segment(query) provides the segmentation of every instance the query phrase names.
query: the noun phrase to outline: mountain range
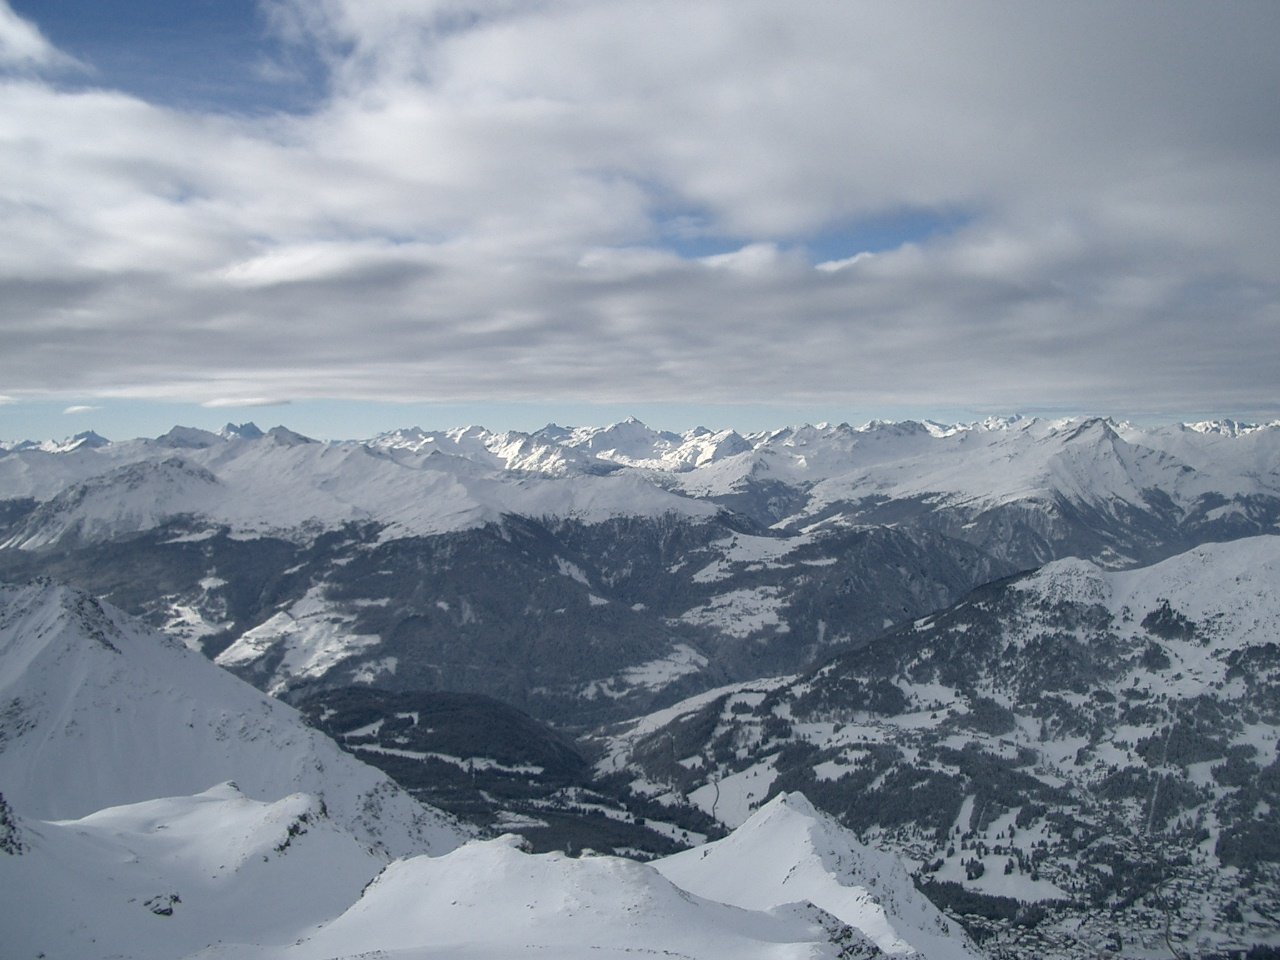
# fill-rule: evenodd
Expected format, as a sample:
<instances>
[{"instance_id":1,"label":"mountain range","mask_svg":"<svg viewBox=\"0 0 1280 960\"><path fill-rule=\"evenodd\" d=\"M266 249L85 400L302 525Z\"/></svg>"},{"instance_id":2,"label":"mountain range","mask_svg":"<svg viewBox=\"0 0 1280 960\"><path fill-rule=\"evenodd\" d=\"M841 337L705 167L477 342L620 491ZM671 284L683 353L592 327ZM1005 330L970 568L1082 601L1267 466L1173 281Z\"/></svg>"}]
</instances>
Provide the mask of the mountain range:
<instances>
[{"instance_id":1,"label":"mountain range","mask_svg":"<svg viewBox=\"0 0 1280 960\"><path fill-rule=\"evenodd\" d=\"M481 841L437 811L418 805L391 782L303 724L297 714L157 633L83 593L44 582L0 590L0 694L5 702L0 755L0 876L7 904L0 923L6 957L152 958L510 957L550 950L565 957L622 957L637 947L699 957L865 958L907 952L941 960L976 958L966 936L915 890L901 864L866 850L855 837L797 797L782 797L736 834L738 845L705 849L728 869L749 870L782 847L806 869L803 901L781 884L768 903L745 904L730 896L700 895L707 882L676 860L649 865L613 856L526 853L515 834ZM231 779L187 794L192 782L215 781L231 771Z\"/></svg>"},{"instance_id":2,"label":"mountain range","mask_svg":"<svg viewBox=\"0 0 1280 960\"><path fill-rule=\"evenodd\" d=\"M0 447L0 570L6 690L0 690L0 777L14 844L37 850L36 837L92 836L98 810L128 836L154 815L186 830L225 816L255 852L279 823L398 860L362 895L345 880L283 939L265 919L237 934L207 956L337 956L390 948L370 933L422 884L465 885L488 873L539 879L502 889L548 919L535 942L557 951L623 903L668 904L702 940L669 939L639 906L637 937L697 956L752 955L765 940L855 956L958 949L970 956L1222 955L1280 945L1279 609L1280 425L1218 421L1149 428L1102 418L1009 418L954 425L925 422L809 425L759 433L655 431L634 419L602 428L399 430L362 441L318 442L281 427L228 424L220 433L177 427L158 438L111 442L96 435ZM646 872L565 855L587 848L655 860ZM503 938L450 945L444 956L498 956L517 947ZM428 910L443 931L477 922L451 902ZM415 957L428 948L412 923L394 948ZM893 910L911 918L903 947L883 927ZM933 911L916 887L962 922L976 946ZM786 848L817 851L774 876ZM525 839L465 843L509 829ZM270 768L251 756L253 744L278 756ZM599 902L602 871L621 885ZM787 890L813 907L787 911ZM188 862L171 846L156 862Z\"/></svg>"},{"instance_id":3,"label":"mountain range","mask_svg":"<svg viewBox=\"0 0 1280 960\"><path fill-rule=\"evenodd\" d=\"M228 425L220 434L179 427L156 439L17 446L0 456L0 575L14 581L45 574L78 585L171 632L263 688L287 698L360 682L402 690L453 689L492 695L546 719L576 727L629 716L724 682L793 670L950 603L989 580L1071 554L1115 567L1153 562L1199 544L1272 531L1280 517L1280 425L1251 426L1225 421L1147 429L1101 419L1057 421L1009 418L958 426L911 422L807 426L749 435L696 429L680 435L651 430L634 419L600 429L548 427L534 433L400 430L362 442L315 442L286 429Z\"/></svg>"}]
</instances>

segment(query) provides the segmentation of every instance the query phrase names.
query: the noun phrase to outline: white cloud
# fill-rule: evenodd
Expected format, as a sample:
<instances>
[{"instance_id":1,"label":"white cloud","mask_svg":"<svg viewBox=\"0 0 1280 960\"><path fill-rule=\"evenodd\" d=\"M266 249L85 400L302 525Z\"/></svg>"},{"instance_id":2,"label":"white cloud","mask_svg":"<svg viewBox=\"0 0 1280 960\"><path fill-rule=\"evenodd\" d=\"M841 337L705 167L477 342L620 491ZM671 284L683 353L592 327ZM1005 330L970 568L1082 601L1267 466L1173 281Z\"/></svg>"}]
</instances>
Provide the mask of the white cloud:
<instances>
[{"instance_id":1,"label":"white cloud","mask_svg":"<svg viewBox=\"0 0 1280 960\"><path fill-rule=\"evenodd\" d=\"M729 270L745 275L763 275L783 267L788 260L774 243L753 243L731 252L706 256L699 259L701 263L713 268Z\"/></svg>"},{"instance_id":2,"label":"white cloud","mask_svg":"<svg viewBox=\"0 0 1280 960\"><path fill-rule=\"evenodd\" d=\"M101 409L99 406L89 405L72 405L65 408L62 412L67 415L73 415L91 412Z\"/></svg>"},{"instance_id":3,"label":"white cloud","mask_svg":"<svg viewBox=\"0 0 1280 960\"><path fill-rule=\"evenodd\" d=\"M32 23L17 15L5 0L0 0L0 68L16 69L65 68L78 66L75 60L55 48Z\"/></svg>"},{"instance_id":4,"label":"white cloud","mask_svg":"<svg viewBox=\"0 0 1280 960\"><path fill-rule=\"evenodd\" d=\"M1274 402L1280 305L1280 138L1268 92L1280 85L1280 65L1265 41L1280 29L1280 7L1195 5L782 5L741 0L487 4L276 0L275 21L299 43L319 44L333 72L330 98L312 114L250 118L171 111L115 92L59 89L33 80L0 82L0 190L9 241L0 247L0 377L12 390L169 397L226 405L280 397L631 400L831 399L874 404L1046 405L1252 410ZM966 214L950 232L866 254L858 226L906 210ZM815 270L801 251L821 233L849 237L847 249L823 247Z\"/></svg>"},{"instance_id":5,"label":"white cloud","mask_svg":"<svg viewBox=\"0 0 1280 960\"><path fill-rule=\"evenodd\" d=\"M289 401L280 399L257 397L220 397L201 402L202 407L215 409L222 408L237 408L260 407L287 405Z\"/></svg>"}]
</instances>

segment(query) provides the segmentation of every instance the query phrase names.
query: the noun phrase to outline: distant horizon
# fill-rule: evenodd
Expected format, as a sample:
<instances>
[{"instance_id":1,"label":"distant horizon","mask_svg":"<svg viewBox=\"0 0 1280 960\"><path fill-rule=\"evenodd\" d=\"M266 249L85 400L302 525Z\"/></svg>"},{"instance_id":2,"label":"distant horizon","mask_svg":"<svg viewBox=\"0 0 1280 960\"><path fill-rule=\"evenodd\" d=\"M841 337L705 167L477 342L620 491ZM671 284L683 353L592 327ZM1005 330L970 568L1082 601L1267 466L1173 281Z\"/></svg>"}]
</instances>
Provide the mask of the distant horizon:
<instances>
[{"instance_id":1,"label":"distant horizon","mask_svg":"<svg viewBox=\"0 0 1280 960\"><path fill-rule=\"evenodd\" d=\"M329 442L368 440L380 434L416 428L428 431L480 427L495 432L533 433L549 426L606 428L634 418L655 431L681 434L700 428L755 434L792 427L847 424L855 429L877 421L893 423L916 422L952 426L975 424L990 418L1022 418L1046 420L1103 418L1147 428L1216 421L1263 426L1280 418L1203 412L1129 415L1107 410L1026 409L1001 411L957 408L928 412L917 409L869 412L831 406L791 407L785 405L525 404L393 404L332 401L315 401L231 407L106 401L96 404L66 404L60 401L10 402L0 405L0 443L66 441L90 432L113 442L160 437L176 426L218 432L228 425L252 423L265 432L280 426L313 439Z\"/></svg>"}]
</instances>

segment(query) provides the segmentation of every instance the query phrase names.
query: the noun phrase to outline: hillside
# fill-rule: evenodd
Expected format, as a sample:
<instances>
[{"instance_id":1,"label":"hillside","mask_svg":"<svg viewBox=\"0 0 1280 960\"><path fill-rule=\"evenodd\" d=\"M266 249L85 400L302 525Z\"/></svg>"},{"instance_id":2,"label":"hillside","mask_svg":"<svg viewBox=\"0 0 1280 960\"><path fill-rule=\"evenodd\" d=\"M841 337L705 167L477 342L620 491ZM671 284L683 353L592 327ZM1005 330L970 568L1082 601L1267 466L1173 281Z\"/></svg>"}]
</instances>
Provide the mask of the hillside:
<instances>
[{"instance_id":1,"label":"hillside","mask_svg":"<svg viewBox=\"0 0 1280 960\"><path fill-rule=\"evenodd\" d=\"M1075 558L978 589L962 602L839 656L804 676L727 688L622 727L601 740L601 771L625 772L644 793L692 800L732 827L778 791L799 790L864 838L909 857L937 900L976 917L970 926L1019 956L1101 946L1117 935L1128 949L1152 949L1170 922L1175 943L1195 953L1276 941L1280 897L1280 757L1280 597L1280 537L1269 536L1201 547L1149 567L1113 572Z\"/></svg>"}]
</instances>

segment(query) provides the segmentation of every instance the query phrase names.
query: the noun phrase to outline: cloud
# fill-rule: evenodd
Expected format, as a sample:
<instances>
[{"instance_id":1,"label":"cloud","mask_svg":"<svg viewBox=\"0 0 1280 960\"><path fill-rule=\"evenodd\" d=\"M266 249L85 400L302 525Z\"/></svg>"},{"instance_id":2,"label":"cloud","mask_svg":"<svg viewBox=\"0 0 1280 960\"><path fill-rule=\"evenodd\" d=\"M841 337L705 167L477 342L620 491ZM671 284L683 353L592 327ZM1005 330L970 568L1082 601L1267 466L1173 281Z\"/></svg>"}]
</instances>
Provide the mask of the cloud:
<instances>
[{"instance_id":1,"label":"cloud","mask_svg":"<svg viewBox=\"0 0 1280 960\"><path fill-rule=\"evenodd\" d=\"M220 397L201 402L202 407L215 409L222 408L239 408L287 405L290 401L286 400L257 397Z\"/></svg>"},{"instance_id":2,"label":"cloud","mask_svg":"<svg viewBox=\"0 0 1280 960\"><path fill-rule=\"evenodd\" d=\"M1275 4L1203 5L858 4L787 6L741 0L487 4L276 0L271 9L280 34L319 53L329 69L327 100L307 114L248 117L167 109L113 91L65 89L29 79L0 83L0 188L10 241L0 248L0 377L13 390L183 399L215 405L263 403L265 398L669 400L716 402L813 399L874 405L1107 408L1274 410L1280 339L1280 133L1271 99L1280 71L1268 41L1280 28ZM905 210L933 211L956 226L887 250L825 250L816 268L803 251L815 235L846 235Z\"/></svg>"},{"instance_id":3,"label":"cloud","mask_svg":"<svg viewBox=\"0 0 1280 960\"><path fill-rule=\"evenodd\" d=\"M101 409L101 407L92 405L72 405L65 408L62 412L67 415L73 415L86 413L96 411Z\"/></svg>"},{"instance_id":4,"label":"cloud","mask_svg":"<svg viewBox=\"0 0 1280 960\"><path fill-rule=\"evenodd\" d=\"M32 23L19 16L4 0L0 0L0 69L30 70L51 68L62 69L80 66L75 59L55 48Z\"/></svg>"}]
</instances>

